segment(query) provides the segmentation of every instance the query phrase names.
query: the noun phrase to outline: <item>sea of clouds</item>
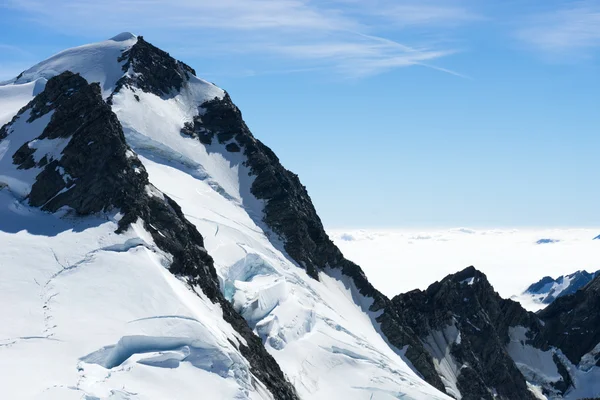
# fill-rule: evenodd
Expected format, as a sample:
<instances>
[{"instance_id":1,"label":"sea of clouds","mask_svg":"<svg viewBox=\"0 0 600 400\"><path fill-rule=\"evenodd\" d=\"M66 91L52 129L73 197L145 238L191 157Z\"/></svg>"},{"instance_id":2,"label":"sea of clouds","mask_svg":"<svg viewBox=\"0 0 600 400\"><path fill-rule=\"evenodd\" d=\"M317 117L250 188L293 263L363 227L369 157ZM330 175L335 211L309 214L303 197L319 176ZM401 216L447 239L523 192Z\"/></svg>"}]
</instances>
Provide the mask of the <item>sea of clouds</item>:
<instances>
[{"instance_id":1,"label":"sea of clouds","mask_svg":"<svg viewBox=\"0 0 600 400\"><path fill-rule=\"evenodd\" d=\"M600 229L478 229L457 228L453 229L421 230L331 229L327 232L347 258L359 264L375 287L389 297L415 289L425 289L432 283L471 265L484 272L498 293L506 298L521 294L528 286L545 276L556 277L580 270L595 271L600 270L600 239L593 239L600 235Z\"/></svg>"}]
</instances>

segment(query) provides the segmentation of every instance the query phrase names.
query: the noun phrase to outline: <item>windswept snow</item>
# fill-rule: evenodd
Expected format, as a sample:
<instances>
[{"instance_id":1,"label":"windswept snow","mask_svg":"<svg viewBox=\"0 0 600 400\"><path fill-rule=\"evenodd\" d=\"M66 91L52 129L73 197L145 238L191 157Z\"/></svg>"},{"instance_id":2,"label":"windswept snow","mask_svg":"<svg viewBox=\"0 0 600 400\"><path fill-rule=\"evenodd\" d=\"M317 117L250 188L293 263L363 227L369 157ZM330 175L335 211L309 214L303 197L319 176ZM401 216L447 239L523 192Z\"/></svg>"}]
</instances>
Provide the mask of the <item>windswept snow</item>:
<instances>
[{"instance_id":1,"label":"windswept snow","mask_svg":"<svg viewBox=\"0 0 600 400\"><path fill-rule=\"evenodd\" d=\"M77 47L65 50L39 63L27 70L14 79L0 83L0 127L9 121L18 111L43 90L48 79L68 70L74 73L78 73L90 83L95 82L100 84L105 99L113 92L117 81L126 73L122 70L123 61L119 62L118 59L123 51L128 49L137 42L137 37L130 33L122 33L109 40Z\"/></svg>"},{"instance_id":2,"label":"windswept snow","mask_svg":"<svg viewBox=\"0 0 600 400\"><path fill-rule=\"evenodd\" d=\"M14 115L36 95L43 91L44 88L47 81L45 78L39 78L28 83L16 85L17 84L0 84L0 127L11 120Z\"/></svg>"},{"instance_id":3,"label":"windswept snow","mask_svg":"<svg viewBox=\"0 0 600 400\"><path fill-rule=\"evenodd\" d=\"M123 51L131 47L137 40L136 36L129 34L129 37L119 35L113 39L97 43L85 45L65 50L23 72L20 76L11 82L16 85L27 83L43 78L48 79L68 70L74 73L78 73L90 83L99 82L104 98L108 97L114 89L116 83L124 74L122 67L124 62L119 62L118 59Z\"/></svg>"},{"instance_id":4,"label":"windswept snow","mask_svg":"<svg viewBox=\"0 0 600 400\"><path fill-rule=\"evenodd\" d=\"M555 382L562 379L553 360L553 354L552 350L544 351L527 344L528 339L526 336L527 328L521 326L509 327L509 333L510 341L507 347L507 351L517 366L529 382Z\"/></svg>"},{"instance_id":5,"label":"windswept snow","mask_svg":"<svg viewBox=\"0 0 600 400\"><path fill-rule=\"evenodd\" d=\"M11 322L0 325L0 369L3 373L2 392L11 394L11 398L69 399L113 399L117 392L130 399L157 399L161 398L196 399L200 389L204 398L270 398L264 388L256 387L248 366L236 347L240 340L235 332L221 317L220 308L189 290L184 283L172 276L165 267L169 262L155 247L150 236L139 223L123 235L115 235L116 221L92 218L63 220L24 206L14 212L13 197L5 190L0 190L0 278L0 301L7 306L0 309L0 320ZM10 218L16 212L20 212L19 218Z\"/></svg>"}]
</instances>

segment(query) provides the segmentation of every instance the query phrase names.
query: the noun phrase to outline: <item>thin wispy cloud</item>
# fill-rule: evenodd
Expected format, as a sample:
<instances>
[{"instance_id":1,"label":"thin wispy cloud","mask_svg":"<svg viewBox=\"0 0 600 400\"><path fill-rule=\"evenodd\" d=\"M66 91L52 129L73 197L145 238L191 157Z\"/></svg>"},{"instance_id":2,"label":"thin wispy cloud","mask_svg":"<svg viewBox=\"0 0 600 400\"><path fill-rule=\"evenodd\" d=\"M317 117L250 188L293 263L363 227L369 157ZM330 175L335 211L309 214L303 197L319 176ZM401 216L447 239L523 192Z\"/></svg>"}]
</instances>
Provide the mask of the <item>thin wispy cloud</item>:
<instances>
[{"instance_id":1,"label":"thin wispy cloud","mask_svg":"<svg viewBox=\"0 0 600 400\"><path fill-rule=\"evenodd\" d=\"M90 35L108 34L125 29L150 36L154 34L164 37L180 38L186 36L194 39L193 45L201 48L208 54L228 53L270 56L270 60L292 63L291 69L317 68L329 69L347 76L358 77L381 73L396 68L434 62L457 52L446 44L434 43L422 36L424 31L438 34L448 27L469 23L479 17L464 7L450 5L454 0L440 0L423 2L396 0L328 0L322 1L300 0L222 0L218 1L192 0L167 1L163 0L96 1L84 0L58 0L51 2L32 0L8 0L8 7L25 11L29 20L56 29ZM434 67L440 71L454 73L441 67ZM418 26L419 32L412 31Z\"/></svg>"},{"instance_id":2,"label":"thin wispy cloud","mask_svg":"<svg viewBox=\"0 0 600 400\"><path fill-rule=\"evenodd\" d=\"M543 12L530 18L524 22L525 27L518 31L518 37L536 48L550 55L572 57L587 56L600 50L600 0L586 0L584 1L567 2L561 7L552 11Z\"/></svg>"},{"instance_id":3,"label":"thin wispy cloud","mask_svg":"<svg viewBox=\"0 0 600 400\"><path fill-rule=\"evenodd\" d=\"M19 47L13 45L2 43L0 43L0 51L7 53L9 53L15 55L15 54L21 56L31 56L31 53L22 49Z\"/></svg>"},{"instance_id":4,"label":"thin wispy cloud","mask_svg":"<svg viewBox=\"0 0 600 400\"><path fill-rule=\"evenodd\" d=\"M452 0L443 2L439 1L437 2L427 1L413 2L386 0L360 2L360 11L380 18L399 27L433 26L440 27L451 27L485 19L483 16L459 3L453 4Z\"/></svg>"}]
</instances>

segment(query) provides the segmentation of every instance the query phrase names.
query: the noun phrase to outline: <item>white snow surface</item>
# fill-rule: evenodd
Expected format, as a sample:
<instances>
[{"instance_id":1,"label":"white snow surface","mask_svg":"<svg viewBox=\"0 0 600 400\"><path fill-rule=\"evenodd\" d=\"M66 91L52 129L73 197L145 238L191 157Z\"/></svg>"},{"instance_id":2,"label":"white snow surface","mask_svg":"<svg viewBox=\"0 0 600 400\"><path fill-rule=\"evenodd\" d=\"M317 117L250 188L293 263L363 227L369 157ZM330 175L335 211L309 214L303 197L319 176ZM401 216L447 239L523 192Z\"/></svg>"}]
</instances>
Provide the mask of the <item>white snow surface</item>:
<instances>
[{"instance_id":1,"label":"white snow surface","mask_svg":"<svg viewBox=\"0 0 600 400\"><path fill-rule=\"evenodd\" d=\"M526 345L527 337L526 338L527 328L520 326L509 327L509 333L510 341L507 347L507 351L527 380L531 382L555 382L562 379L555 364L552 359L553 355L553 350L543 351L527 344Z\"/></svg>"},{"instance_id":2,"label":"white snow surface","mask_svg":"<svg viewBox=\"0 0 600 400\"><path fill-rule=\"evenodd\" d=\"M14 132L0 144L0 169L3 173L0 196L0 301L7 306L0 313L0 385L4 394L23 399L198 399L260 399L272 397L251 374L236 345L242 340L221 317L221 309L168 272L170 256L158 250L140 220L122 236L114 233L119 214L76 219L66 208L51 216L23 204L38 170L17 171L10 162L17 145L37 137L49 120L49 115L28 124L25 116L15 124ZM335 270L320 274L320 281L313 280L282 251L282 243L261 223L264 204L249 193L252 182L241 153L228 153L221 144L206 146L179 133L185 122L190 122L204 101L224 95L223 90L194 77L178 94L166 99L126 88L114 97L113 109L122 123L127 141L143 162L155 187L172 197L205 238L205 247L214 260L224 293L260 337L303 399L449 399L424 381L405 363L401 351L388 345L368 309L371 300L363 298L348 279ZM123 72L116 58L136 41L133 35L123 33L108 41L67 50L27 70L20 78L0 85L0 97L15 111L30 100L44 80L66 70L81 73L89 82L99 82L106 98ZM63 142L32 143L52 155L59 155ZM150 194L161 197L163 193L149 188Z\"/></svg>"},{"instance_id":3,"label":"white snow surface","mask_svg":"<svg viewBox=\"0 0 600 400\"><path fill-rule=\"evenodd\" d=\"M41 78L48 79L68 70L79 74L89 82L98 82L106 99L114 89L116 83L124 74L121 66L125 63L117 60L123 51L131 47L138 40L135 35L124 33L120 40L111 39L106 41L81 46L65 50L37 64L31 68L23 72L21 76L9 82L14 85L24 84Z\"/></svg>"},{"instance_id":4,"label":"white snow surface","mask_svg":"<svg viewBox=\"0 0 600 400\"><path fill-rule=\"evenodd\" d=\"M597 271L600 267L600 240L592 240L600 233L600 228L546 229L477 229L458 228L425 230L409 229L396 230L373 229L328 229L329 235L346 257L360 265L372 284L389 297L418 288L425 289L432 283L471 265L484 272L496 291L503 297L518 300L527 309L535 311L546 305L531 300L531 296L520 296L525 289L545 276L557 276L569 274L576 270ZM536 243L539 239L550 237L560 241L541 245Z\"/></svg>"},{"instance_id":5,"label":"white snow surface","mask_svg":"<svg viewBox=\"0 0 600 400\"><path fill-rule=\"evenodd\" d=\"M154 245L150 236L138 221L126 234L115 235L117 217L76 219L66 216L61 219L24 206L5 190L0 190L0 299L5 306L0 309L0 382L3 394L20 399L166 399L176 394L177 399L196 399L200 390L206 398L257 399L271 397L262 387L254 387L248 365L232 342L239 343L236 332L222 319L220 308L201 296L196 295L166 269L169 256L161 253Z\"/></svg>"},{"instance_id":6,"label":"white snow surface","mask_svg":"<svg viewBox=\"0 0 600 400\"><path fill-rule=\"evenodd\" d=\"M35 80L24 84L0 84L0 127L11 120L14 115L36 95L43 91L46 82L46 78L39 78Z\"/></svg>"}]
</instances>

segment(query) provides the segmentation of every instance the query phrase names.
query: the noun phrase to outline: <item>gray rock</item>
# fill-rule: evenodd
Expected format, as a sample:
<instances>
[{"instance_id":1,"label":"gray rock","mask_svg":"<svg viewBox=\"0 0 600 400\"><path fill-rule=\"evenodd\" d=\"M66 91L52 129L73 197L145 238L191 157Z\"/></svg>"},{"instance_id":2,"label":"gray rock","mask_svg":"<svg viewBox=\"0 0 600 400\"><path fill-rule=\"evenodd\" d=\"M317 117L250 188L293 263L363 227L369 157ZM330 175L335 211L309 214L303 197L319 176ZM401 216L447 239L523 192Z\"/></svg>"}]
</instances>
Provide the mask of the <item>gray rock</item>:
<instances>
[{"instance_id":1,"label":"gray rock","mask_svg":"<svg viewBox=\"0 0 600 400\"><path fill-rule=\"evenodd\" d=\"M426 291L416 290L392 298L392 306L398 316L394 318L403 326L410 328L422 342L453 325L460 333L460 341L449 343L450 353L459 370L457 385L464 399L492 399L495 392L500 399L530 399L534 398L527 388L526 381L506 351L506 345L508 341L508 330L510 326L521 325L529 327L535 331L540 325L535 316L522 309L518 303L502 299L492 288L484 274L471 267L433 284ZM411 356L407 351L407 356L418 369L425 367L422 373L428 382L437 387L439 383L431 374L435 369L433 363L417 364L413 361ZM429 351L416 346L415 351L421 357L420 353ZM412 345L400 342L396 346L405 345Z\"/></svg>"},{"instance_id":2,"label":"gray rock","mask_svg":"<svg viewBox=\"0 0 600 400\"><path fill-rule=\"evenodd\" d=\"M547 307L539 312L538 316L544 321L545 326L541 336L537 341L538 345L547 346L554 346L560 349L573 364L577 365L585 354L590 352L600 341L600 275L594 278L591 282L573 294L560 297ZM600 357L597 365L600 365Z\"/></svg>"}]
</instances>

